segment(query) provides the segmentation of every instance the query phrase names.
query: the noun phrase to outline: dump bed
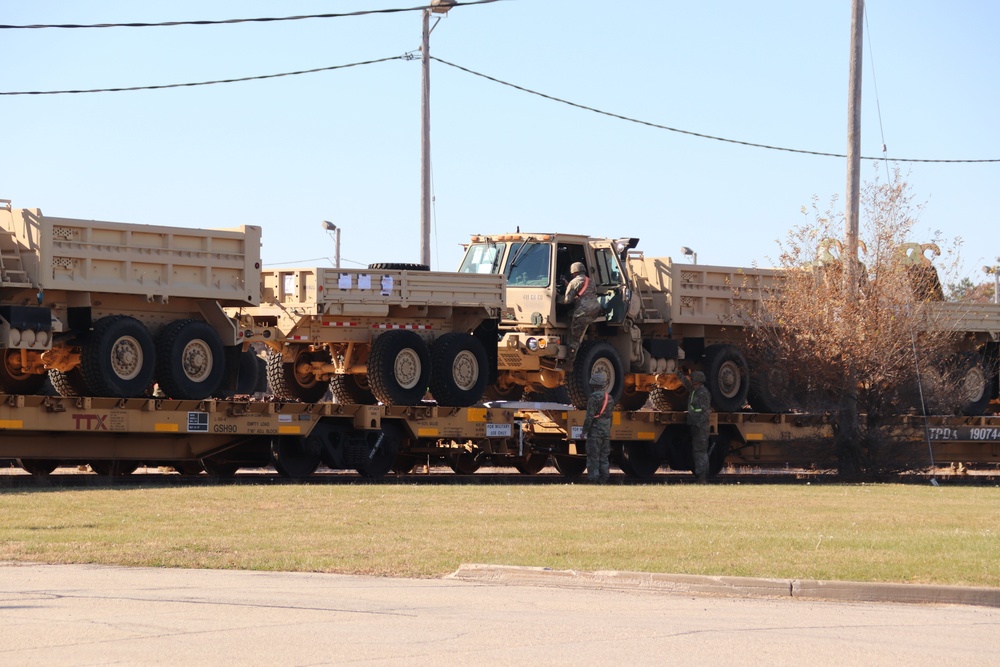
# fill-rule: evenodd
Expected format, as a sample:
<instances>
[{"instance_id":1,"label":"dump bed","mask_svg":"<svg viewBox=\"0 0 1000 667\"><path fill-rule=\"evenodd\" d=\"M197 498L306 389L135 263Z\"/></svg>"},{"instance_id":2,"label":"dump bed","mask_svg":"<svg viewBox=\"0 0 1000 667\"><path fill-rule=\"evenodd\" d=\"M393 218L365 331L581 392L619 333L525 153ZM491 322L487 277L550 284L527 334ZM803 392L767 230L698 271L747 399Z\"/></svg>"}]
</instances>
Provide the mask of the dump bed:
<instances>
[{"instance_id":1,"label":"dump bed","mask_svg":"<svg viewBox=\"0 0 1000 667\"><path fill-rule=\"evenodd\" d=\"M0 234L3 238L3 257L5 269L18 274L33 287L41 289L141 295L148 297L188 297L217 300L227 305L259 304L261 228L254 226L244 226L234 229L196 229L61 218L45 216L37 209L12 209L0 208ZM11 269L12 264L19 264L19 270Z\"/></svg>"},{"instance_id":2,"label":"dump bed","mask_svg":"<svg viewBox=\"0 0 1000 667\"><path fill-rule=\"evenodd\" d=\"M925 305L929 328L933 329L975 333L983 333L990 334L992 340L1000 340L1000 305L991 303L955 302L929 302Z\"/></svg>"},{"instance_id":3,"label":"dump bed","mask_svg":"<svg viewBox=\"0 0 1000 667\"><path fill-rule=\"evenodd\" d=\"M643 257L639 252L630 255L629 264L637 280L647 321L652 319L654 309L660 320L678 324L709 325L740 324L744 313L756 311L762 298L762 286L765 292L774 285L778 272L773 269L716 266L673 263L670 258Z\"/></svg>"},{"instance_id":4,"label":"dump bed","mask_svg":"<svg viewBox=\"0 0 1000 667\"><path fill-rule=\"evenodd\" d=\"M401 307L448 306L482 309L496 317L504 305L504 277L496 274L462 274L414 270L309 268L264 270L263 275L263 303L277 304L300 315L359 315L379 317L389 315L390 308Z\"/></svg>"}]
</instances>

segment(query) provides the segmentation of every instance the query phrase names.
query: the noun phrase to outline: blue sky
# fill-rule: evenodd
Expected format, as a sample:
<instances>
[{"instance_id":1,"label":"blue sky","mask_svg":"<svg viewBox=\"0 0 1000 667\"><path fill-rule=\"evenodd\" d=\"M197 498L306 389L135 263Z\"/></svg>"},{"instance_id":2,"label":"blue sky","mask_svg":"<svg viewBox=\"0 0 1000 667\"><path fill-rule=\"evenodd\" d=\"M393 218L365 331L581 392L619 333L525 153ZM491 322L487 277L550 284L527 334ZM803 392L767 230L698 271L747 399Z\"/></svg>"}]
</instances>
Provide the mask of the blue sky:
<instances>
[{"instance_id":1,"label":"blue sky","mask_svg":"<svg viewBox=\"0 0 1000 667\"><path fill-rule=\"evenodd\" d=\"M265 263L330 266L334 242L320 226L325 218L341 226L343 266L419 261L420 143L420 60L394 60L350 69L260 81L165 90L77 95L0 96L5 158L0 169L0 197L59 216L197 227L263 226ZM462 243L475 233L562 231L603 236L638 236L646 254L678 257L681 245L695 249L701 264L769 265L786 230L802 221L801 206L845 192L846 160L774 151L708 140L619 120L537 97L434 62L431 77L433 182L432 266L445 271L458 267ZM561 0L508 0L488 5L455 8L432 31L431 55L505 81L583 105L670 127L742 141L839 154L846 149L850 1L636 1L625 3ZM142 86L236 78L347 64L415 52L420 43L421 14L414 13L223 26L82 30L0 30L4 53L0 92ZM862 154L880 156L884 136L890 158L1000 159L1000 2L869 0L865 43ZM961 237L965 272L980 283L982 264L1000 255L996 195L1000 164L902 164L917 200L926 202L914 241ZM264 17L417 6L412 0L247 1L24 1L0 0L0 23L116 23ZM875 168L866 160L862 178L871 179Z\"/></svg>"}]
</instances>

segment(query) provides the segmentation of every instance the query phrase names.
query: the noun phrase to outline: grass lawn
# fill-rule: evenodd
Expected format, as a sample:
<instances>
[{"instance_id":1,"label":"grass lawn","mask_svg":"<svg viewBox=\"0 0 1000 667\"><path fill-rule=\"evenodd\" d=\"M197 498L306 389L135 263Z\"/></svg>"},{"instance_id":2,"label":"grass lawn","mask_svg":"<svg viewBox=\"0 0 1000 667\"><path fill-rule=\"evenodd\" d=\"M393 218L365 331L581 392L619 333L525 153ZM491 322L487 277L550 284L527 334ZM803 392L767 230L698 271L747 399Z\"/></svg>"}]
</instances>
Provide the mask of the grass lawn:
<instances>
[{"instance_id":1,"label":"grass lawn","mask_svg":"<svg viewBox=\"0 0 1000 667\"><path fill-rule=\"evenodd\" d=\"M329 572L429 578L453 571L462 563L544 566L556 569L611 570L788 578L950 584L1000 587L1000 488L886 485L882 486L700 486L475 485L412 486L359 484L347 486L241 486L0 491L0 561Z\"/></svg>"}]
</instances>

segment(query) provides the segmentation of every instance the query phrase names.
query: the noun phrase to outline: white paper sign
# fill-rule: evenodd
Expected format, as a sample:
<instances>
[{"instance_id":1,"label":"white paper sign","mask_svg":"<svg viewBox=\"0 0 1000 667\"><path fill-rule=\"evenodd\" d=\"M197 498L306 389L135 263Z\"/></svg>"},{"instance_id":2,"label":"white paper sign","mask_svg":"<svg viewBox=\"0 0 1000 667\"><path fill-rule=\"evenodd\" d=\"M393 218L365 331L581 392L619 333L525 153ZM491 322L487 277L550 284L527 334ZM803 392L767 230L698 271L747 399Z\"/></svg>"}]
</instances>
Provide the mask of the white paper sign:
<instances>
[{"instance_id":1,"label":"white paper sign","mask_svg":"<svg viewBox=\"0 0 1000 667\"><path fill-rule=\"evenodd\" d=\"M358 274L358 290L371 290L371 276L368 274Z\"/></svg>"},{"instance_id":2,"label":"white paper sign","mask_svg":"<svg viewBox=\"0 0 1000 667\"><path fill-rule=\"evenodd\" d=\"M351 274L341 273L339 277L338 283L338 287L342 290L350 290L352 286Z\"/></svg>"},{"instance_id":3,"label":"white paper sign","mask_svg":"<svg viewBox=\"0 0 1000 667\"><path fill-rule=\"evenodd\" d=\"M392 275L384 275L381 280L381 293L383 296L387 296L391 295L393 288L394 281Z\"/></svg>"}]
</instances>

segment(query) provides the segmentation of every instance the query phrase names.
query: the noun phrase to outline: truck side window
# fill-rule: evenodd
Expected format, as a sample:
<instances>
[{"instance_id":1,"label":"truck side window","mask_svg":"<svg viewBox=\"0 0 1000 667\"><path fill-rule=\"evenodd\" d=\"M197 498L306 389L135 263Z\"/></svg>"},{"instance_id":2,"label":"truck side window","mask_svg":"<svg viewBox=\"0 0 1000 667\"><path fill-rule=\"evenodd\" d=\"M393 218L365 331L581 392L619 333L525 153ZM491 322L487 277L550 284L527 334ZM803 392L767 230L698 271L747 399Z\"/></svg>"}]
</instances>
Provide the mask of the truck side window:
<instances>
[{"instance_id":1,"label":"truck side window","mask_svg":"<svg viewBox=\"0 0 1000 667\"><path fill-rule=\"evenodd\" d=\"M529 243L524 249L518 244L514 244L511 249L509 264L505 271L508 276L507 285L515 287L544 287L549 285L550 245L542 243Z\"/></svg>"},{"instance_id":2,"label":"truck side window","mask_svg":"<svg viewBox=\"0 0 1000 667\"><path fill-rule=\"evenodd\" d=\"M598 281L603 286L617 286L622 283L622 279L617 257L610 249L598 249L594 252L597 265Z\"/></svg>"}]
</instances>

